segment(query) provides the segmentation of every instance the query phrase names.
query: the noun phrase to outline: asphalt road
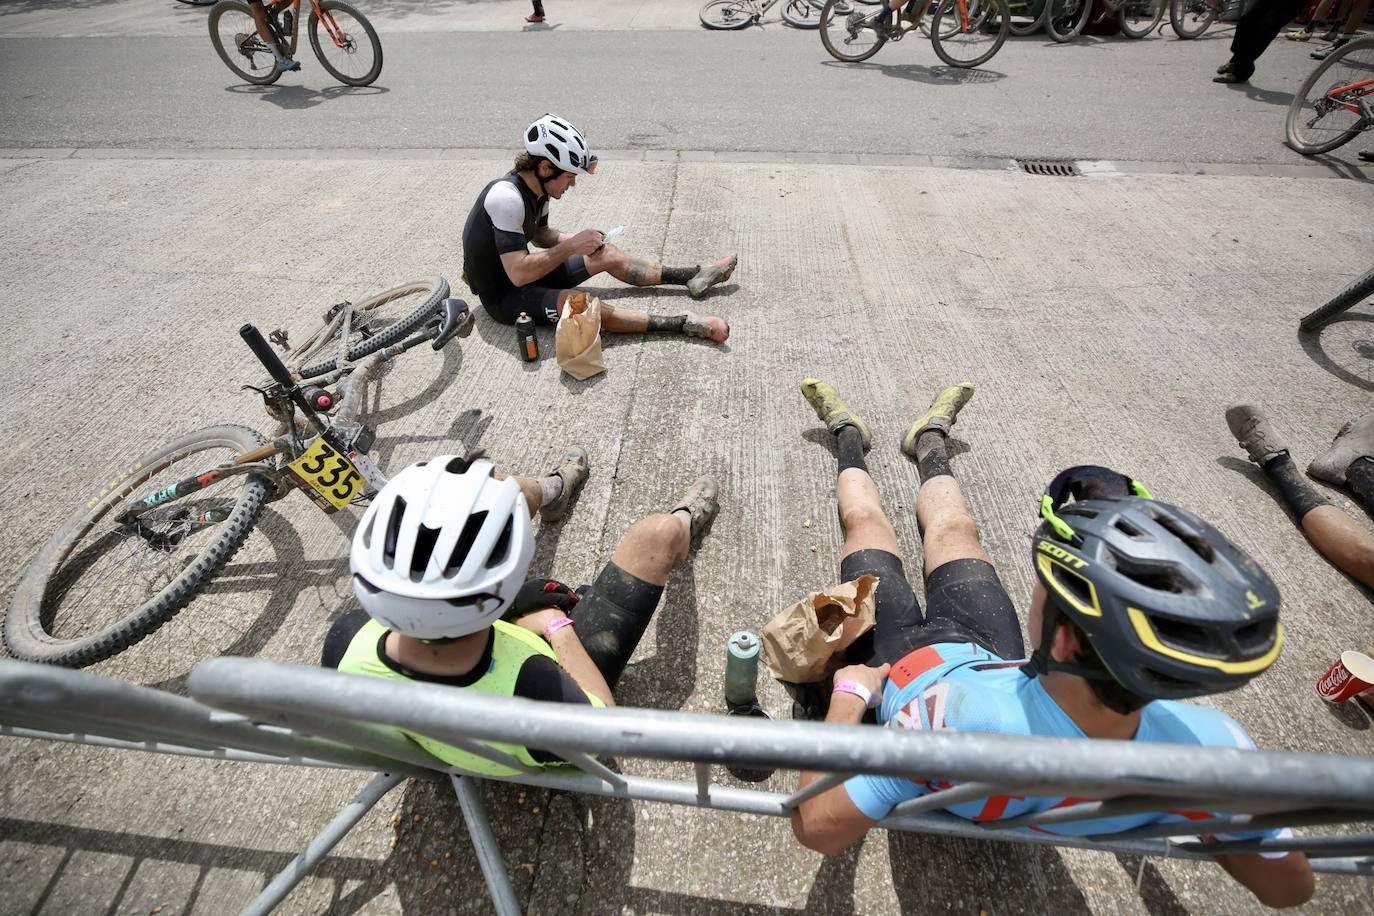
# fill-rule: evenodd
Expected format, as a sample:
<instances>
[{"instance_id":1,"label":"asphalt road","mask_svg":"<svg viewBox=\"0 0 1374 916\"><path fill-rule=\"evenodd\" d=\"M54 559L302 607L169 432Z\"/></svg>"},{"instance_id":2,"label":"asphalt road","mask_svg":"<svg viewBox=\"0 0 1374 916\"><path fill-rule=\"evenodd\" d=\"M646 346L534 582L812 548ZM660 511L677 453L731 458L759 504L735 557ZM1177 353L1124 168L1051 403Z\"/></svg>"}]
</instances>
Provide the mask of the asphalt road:
<instances>
[{"instance_id":1,"label":"asphalt road","mask_svg":"<svg viewBox=\"0 0 1374 916\"><path fill-rule=\"evenodd\" d=\"M869 63L848 66L829 60L815 34L774 27L735 33L697 31L389 32L382 26L386 66L374 87L352 90L334 83L313 59L272 88L241 85L216 59L205 37L0 38L0 147L227 148L281 149L510 148L524 121L548 109L574 119L599 147L608 149L907 154L955 157L1042 157L1168 162L1303 163L1281 143L1286 106L1312 65L1306 46L1276 42L1249 88L1212 85L1212 69L1228 56L1229 27L1190 43L1163 36L1135 42L1110 37L1056 46L1041 38L1013 39L984 70L962 71L940 66L929 45L916 37L886 47ZM1354 163L1358 142L1338 152L1336 159Z\"/></svg>"}]
</instances>

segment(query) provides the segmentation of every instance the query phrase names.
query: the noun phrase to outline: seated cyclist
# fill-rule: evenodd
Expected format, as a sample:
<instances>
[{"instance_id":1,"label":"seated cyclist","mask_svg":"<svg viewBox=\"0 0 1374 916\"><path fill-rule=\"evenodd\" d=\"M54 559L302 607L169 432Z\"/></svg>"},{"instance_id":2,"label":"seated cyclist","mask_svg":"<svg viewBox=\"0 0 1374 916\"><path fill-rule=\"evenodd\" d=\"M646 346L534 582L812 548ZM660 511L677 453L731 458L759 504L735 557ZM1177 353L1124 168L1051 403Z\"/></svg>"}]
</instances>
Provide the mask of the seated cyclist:
<instances>
[{"instance_id":1,"label":"seated cyclist","mask_svg":"<svg viewBox=\"0 0 1374 916\"><path fill-rule=\"evenodd\" d=\"M530 517L538 509L546 522L559 518L588 474L587 452L573 447L553 474L541 479L496 477L488 460L445 456L410 466L388 482L369 507L355 533L350 558L354 591L363 608L337 620L326 637L321 664L346 672L447 685L492 694L603 707L615 705L612 691L655 612L669 575L684 560L717 511L717 482L703 476L672 510L648 516L632 526L594 582L582 595L551 579L525 579L534 550ZM409 736L439 759L473 772L510 776L515 768L419 735ZM499 757L533 767L559 762L559 757L544 751L489 741Z\"/></svg>"},{"instance_id":2,"label":"seated cyclist","mask_svg":"<svg viewBox=\"0 0 1374 916\"><path fill-rule=\"evenodd\" d=\"M993 567L949 465L945 439L974 388L969 382L946 389L904 437L902 448L918 466L917 518L921 529L927 609L923 615L903 569L896 537L863 459L871 440L868 428L824 381L806 379L801 389L835 438L839 459L837 496L845 537L840 571L847 582L867 573L878 577L875 629L847 653L851 665L836 672L826 722L858 724L872 701L878 704L878 721L889 728L948 729L1065 737L1114 739L1251 748L1251 741L1236 722L1212 709L1172 701L1238 688L1272 664L1282 644L1277 586L1244 552L1209 525L1183 509L1152 500L1141 484L1102 468L1072 468L1057 477L1042 502L1043 522L1035 533L1032 560L1038 577L1030 606L1031 657L1027 660L1015 610ZM826 854L840 853L902 802L949 786L895 777L861 775L800 804L791 823L801 843ZM1297 853L1237 853L1216 857L1223 868L1268 906L1294 906L1310 899L1316 883L1304 855ZM950 805L947 811L969 819L996 820L1047 810L1065 801L1058 797L1000 797ZM1038 827L1059 834L1113 834L1146 824L1189 821L1183 813L1156 812ZM1155 615L1177 622L1165 647L1150 633ZM1287 835L1287 830L1228 835L1223 840ZM821 774L806 771L799 782L804 787Z\"/></svg>"},{"instance_id":3,"label":"seated cyclist","mask_svg":"<svg viewBox=\"0 0 1374 916\"><path fill-rule=\"evenodd\" d=\"M578 285L603 272L633 286L683 285L695 300L731 277L738 260L733 253L706 267L668 267L631 255L604 240L603 233L589 228L570 236L549 226L550 199L559 199L576 184L578 176L594 174L598 162L575 127L554 115L544 115L525 131L524 151L516 156L514 169L486 185L470 212L463 230L464 275L469 286L494 320L512 325L523 311L539 324L556 324L562 307ZM602 327L609 332L673 331L724 343L730 328L722 318L686 312L661 316L602 302Z\"/></svg>"},{"instance_id":4,"label":"seated cyclist","mask_svg":"<svg viewBox=\"0 0 1374 916\"><path fill-rule=\"evenodd\" d=\"M281 71L300 71L300 64L293 59L283 54L272 35L267 23L267 15L264 6L264 0L248 0L249 10L256 25L258 34L264 43L271 51L276 62L276 68ZM283 27L285 32L290 33L292 24L289 18L293 15L292 11L288 10L283 13L284 21Z\"/></svg>"}]
</instances>

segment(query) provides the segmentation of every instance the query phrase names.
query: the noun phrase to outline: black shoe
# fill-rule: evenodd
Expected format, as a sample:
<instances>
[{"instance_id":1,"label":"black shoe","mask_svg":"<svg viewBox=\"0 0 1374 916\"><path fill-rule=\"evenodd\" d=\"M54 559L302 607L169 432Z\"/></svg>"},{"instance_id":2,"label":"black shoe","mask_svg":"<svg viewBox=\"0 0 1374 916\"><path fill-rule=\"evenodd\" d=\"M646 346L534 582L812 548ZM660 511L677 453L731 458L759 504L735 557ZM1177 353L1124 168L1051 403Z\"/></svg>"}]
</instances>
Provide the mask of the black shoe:
<instances>
[{"instance_id":1,"label":"black shoe","mask_svg":"<svg viewBox=\"0 0 1374 916\"><path fill-rule=\"evenodd\" d=\"M1358 152L1357 157L1361 160L1367 162L1374 162L1374 149Z\"/></svg>"},{"instance_id":2,"label":"black shoe","mask_svg":"<svg viewBox=\"0 0 1374 916\"><path fill-rule=\"evenodd\" d=\"M1233 66L1230 70L1223 74L1213 77L1212 81L1215 83L1230 84L1243 84L1248 83L1250 78L1253 74L1253 67L1247 71L1243 71Z\"/></svg>"},{"instance_id":3,"label":"black shoe","mask_svg":"<svg viewBox=\"0 0 1374 916\"><path fill-rule=\"evenodd\" d=\"M1234 68L1234 60L1229 60L1225 63L1216 69L1216 73L1219 75L1225 75L1231 73Z\"/></svg>"}]
</instances>

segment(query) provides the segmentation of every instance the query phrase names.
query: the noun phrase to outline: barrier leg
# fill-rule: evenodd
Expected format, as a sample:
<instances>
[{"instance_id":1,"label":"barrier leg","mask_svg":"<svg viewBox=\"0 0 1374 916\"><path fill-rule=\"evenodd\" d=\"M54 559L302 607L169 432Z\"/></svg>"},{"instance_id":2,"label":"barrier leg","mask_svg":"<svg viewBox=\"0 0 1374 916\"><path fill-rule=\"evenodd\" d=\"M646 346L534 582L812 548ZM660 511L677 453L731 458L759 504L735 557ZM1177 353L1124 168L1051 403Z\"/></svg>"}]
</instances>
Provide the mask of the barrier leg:
<instances>
[{"instance_id":1,"label":"barrier leg","mask_svg":"<svg viewBox=\"0 0 1374 916\"><path fill-rule=\"evenodd\" d=\"M505 863L486 816L483 804L473 779L454 774L450 776L494 906L498 916L521 916L505 867Z\"/></svg>"},{"instance_id":2,"label":"barrier leg","mask_svg":"<svg viewBox=\"0 0 1374 916\"><path fill-rule=\"evenodd\" d=\"M275 877L258 897L242 912L241 916L264 916L277 906L306 876L313 868L381 798L407 776L406 774L378 773L355 797L307 846L288 866Z\"/></svg>"}]
</instances>

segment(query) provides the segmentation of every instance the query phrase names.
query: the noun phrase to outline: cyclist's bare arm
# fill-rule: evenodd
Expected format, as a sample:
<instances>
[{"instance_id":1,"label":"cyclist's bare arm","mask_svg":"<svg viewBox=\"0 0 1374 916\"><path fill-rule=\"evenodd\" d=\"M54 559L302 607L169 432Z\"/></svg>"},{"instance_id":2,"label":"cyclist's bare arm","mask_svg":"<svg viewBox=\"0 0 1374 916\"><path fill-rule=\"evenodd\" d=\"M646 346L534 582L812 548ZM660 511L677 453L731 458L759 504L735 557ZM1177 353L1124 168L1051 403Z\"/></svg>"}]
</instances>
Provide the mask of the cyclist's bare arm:
<instances>
[{"instance_id":1,"label":"cyclist's bare arm","mask_svg":"<svg viewBox=\"0 0 1374 916\"><path fill-rule=\"evenodd\" d=\"M1261 903L1274 908L1297 906L1307 902L1313 896L1315 889L1315 878L1304 854L1294 852L1277 859L1267 859L1258 854L1217 855L1217 862L1236 880L1252 892Z\"/></svg>"},{"instance_id":2,"label":"cyclist's bare arm","mask_svg":"<svg viewBox=\"0 0 1374 916\"><path fill-rule=\"evenodd\" d=\"M564 238L552 247L536 251L515 251L502 254L501 261L509 279L516 286L525 286L535 282L549 273L569 258L576 255L588 256L601 244L601 234L595 230L589 229Z\"/></svg>"},{"instance_id":3,"label":"cyclist's bare arm","mask_svg":"<svg viewBox=\"0 0 1374 916\"><path fill-rule=\"evenodd\" d=\"M791 825L797 840L805 846L826 855L837 855L866 834L877 822L867 817L856 807L843 786L837 786L803 802L792 812ZM861 722L865 706L859 697L847 693L836 693L832 698L825 722L839 724L855 725ZM797 789L803 788L824 774L814 771L801 771Z\"/></svg>"},{"instance_id":4,"label":"cyclist's bare arm","mask_svg":"<svg viewBox=\"0 0 1374 916\"><path fill-rule=\"evenodd\" d=\"M539 228L531 239L532 244L536 247L543 249L552 248L571 236L560 232L552 227L546 226Z\"/></svg>"},{"instance_id":5,"label":"cyclist's bare arm","mask_svg":"<svg viewBox=\"0 0 1374 916\"><path fill-rule=\"evenodd\" d=\"M572 626L565 626L551 634L549 640L558 658L558 663L583 690L599 699L608 707L614 706L615 702L610 689L600 671L587 653ZM564 612L555 607L524 615L516 620L516 624L542 636L547 624L564 616Z\"/></svg>"}]
</instances>

